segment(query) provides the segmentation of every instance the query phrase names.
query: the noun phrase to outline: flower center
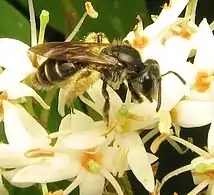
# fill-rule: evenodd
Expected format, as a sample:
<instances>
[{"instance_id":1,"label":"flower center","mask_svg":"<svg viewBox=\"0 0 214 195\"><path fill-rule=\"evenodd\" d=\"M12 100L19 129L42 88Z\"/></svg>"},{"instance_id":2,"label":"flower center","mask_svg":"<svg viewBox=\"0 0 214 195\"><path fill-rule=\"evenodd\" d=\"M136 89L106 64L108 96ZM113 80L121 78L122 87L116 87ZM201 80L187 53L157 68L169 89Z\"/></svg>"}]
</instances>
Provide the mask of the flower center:
<instances>
[{"instance_id":1,"label":"flower center","mask_svg":"<svg viewBox=\"0 0 214 195\"><path fill-rule=\"evenodd\" d=\"M193 176L196 175L194 176L201 175L206 175L212 179L213 181L214 177L214 165L212 164L208 164L203 163L199 164L196 166L194 171L192 172Z\"/></svg>"},{"instance_id":2,"label":"flower center","mask_svg":"<svg viewBox=\"0 0 214 195\"><path fill-rule=\"evenodd\" d=\"M174 31L174 33L173 31L174 35L182 37L185 39L189 40L191 36L191 34L186 30L188 29L182 28L183 29L179 32Z\"/></svg>"},{"instance_id":3,"label":"flower center","mask_svg":"<svg viewBox=\"0 0 214 195\"><path fill-rule=\"evenodd\" d=\"M138 49L142 49L148 45L149 41L148 37L144 36L140 36L139 38L138 36L134 39L133 44L133 46Z\"/></svg>"},{"instance_id":4,"label":"flower center","mask_svg":"<svg viewBox=\"0 0 214 195\"><path fill-rule=\"evenodd\" d=\"M128 131L131 124L131 120L142 121L146 120L145 119L144 117L138 116L129 112L128 108L124 105L122 105L118 111L116 116L117 124L118 126L119 124L120 133L126 133Z\"/></svg>"},{"instance_id":5,"label":"flower center","mask_svg":"<svg viewBox=\"0 0 214 195\"><path fill-rule=\"evenodd\" d=\"M100 172L99 171L100 169L102 164L103 158L103 156L98 152L94 153L90 153L86 152L81 156L81 163L82 167L83 167L88 171L94 173Z\"/></svg>"},{"instance_id":6,"label":"flower center","mask_svg":"<svg viewBox=\"0 0 214 195\"><path fill-rule=\"evenodd\" d=\"M207 72L198 72L197 76L196 77L196 81L195 86L198 92L205 92L210 86L210 84L213 80L214 82L214 76L209 76Z\"/></svg>"},{"instance_id":7,"label":"flower center","mask_svg":"<svg viewBox=\"0 0 214 195\"><path fill-rule=\"evenodd\" d=\"M8 100L8 96L6 92L3 92L0 96L0 113L3 113L3 100Z\"/></svg>"}]
</instances>

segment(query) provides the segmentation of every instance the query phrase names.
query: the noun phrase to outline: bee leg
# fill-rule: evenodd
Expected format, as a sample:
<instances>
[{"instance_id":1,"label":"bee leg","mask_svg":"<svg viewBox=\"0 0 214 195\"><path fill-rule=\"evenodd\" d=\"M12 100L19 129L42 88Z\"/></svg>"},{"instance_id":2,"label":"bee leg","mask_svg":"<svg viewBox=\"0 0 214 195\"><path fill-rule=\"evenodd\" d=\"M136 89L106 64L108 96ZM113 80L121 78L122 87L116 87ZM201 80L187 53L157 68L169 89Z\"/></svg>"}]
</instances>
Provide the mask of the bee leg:
<instances>
[{"instance_id":1,"label":"bee leg","mask_svg":"<svg viewBox=\"0 0 214 195\"><path fill-rule=\"evenodd\" d=\"M157 113L160 109L161 105L161 98L162 100L161 95L161 90L162 92L161 87L161 78L160 76L158 83L158 99L157 104L156 111Z\"/></svg>"},{"instance_id":2,"label":"bee leg","mask_svg":"<svg viewBox=\"0 0 214 195\"><path fill-rule=\"evenodd\" d=\"M74 108L75 109L73 102L71 105L70 104L72 114L75 114Z\"/></svg>"},{"instance_id":3,"label":"bee leg","mask_svg":"<svg viewBox=\"0 0 214 195\"><path fill-rule=\"evenodd\" d=\"M109 95L107 89L107 84L104 80L103 82L102 89L102 94L105 100L104 106L103 109L103 116L104 120L107 122L108 125L109 121L109 116L110 104Z\"/></svg>"},{"instance_id":4,"label":"bee leg","mask_svg":"<svg viewBox=\"0 0 214 195\"><path fill-rule=\"evenodd\" d=\"M160 76L163 77L171 73L172 74L173 74L178 77L179 80L185 85L186 85L186 81L177 73L173 71L169 71L165 73Z\"/></svg>"},{"instance_id":5,"label":"bee leg","mask_svg":"<svg viewBox=\"0 0 214 195\"><path fill-rule=\"evenodd\" d=\"M142 97L140 97L140 96L135 90L132 85L128 82L128 87L131 93L133 99L137 101L138 103L142 103L143 101Z\"/></svg>"}]
</instances>

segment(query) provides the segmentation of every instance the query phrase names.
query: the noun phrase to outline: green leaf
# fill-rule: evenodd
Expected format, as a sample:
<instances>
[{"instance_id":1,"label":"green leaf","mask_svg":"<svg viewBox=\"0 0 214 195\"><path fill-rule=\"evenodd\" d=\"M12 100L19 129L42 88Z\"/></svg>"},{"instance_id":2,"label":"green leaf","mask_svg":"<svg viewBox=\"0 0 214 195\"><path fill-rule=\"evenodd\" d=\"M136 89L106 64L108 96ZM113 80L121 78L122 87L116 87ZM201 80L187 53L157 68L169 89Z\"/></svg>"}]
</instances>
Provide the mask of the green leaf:
<instances>
[{"instance_id":1,"label":"green leaf","mask_svg":"<svg viewBox=\"0 0 214 195\"><path fill-rule=\"evenodd\" d=\"M30 28L28 20L18 11L11 5L5 1L0 1L0 38L5 37L17 39L24 42L28 44L30 43Z\"/></svg>"}]
</instances>

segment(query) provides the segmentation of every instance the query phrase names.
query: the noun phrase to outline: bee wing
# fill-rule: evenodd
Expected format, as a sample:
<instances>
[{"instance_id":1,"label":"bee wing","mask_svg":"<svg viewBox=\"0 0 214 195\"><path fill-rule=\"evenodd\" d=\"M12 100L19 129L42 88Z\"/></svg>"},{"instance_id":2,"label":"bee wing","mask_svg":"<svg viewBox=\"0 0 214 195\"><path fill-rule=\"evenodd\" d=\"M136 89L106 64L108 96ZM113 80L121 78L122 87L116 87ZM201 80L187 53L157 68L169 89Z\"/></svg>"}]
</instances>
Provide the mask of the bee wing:
<instances>
[{"instance_id":1,"label":"bee wing","mask_svg":"<svg viewBox=\"0 0 214 195\"><path fill-rule=\"evenodd\" d=\"M106 48L106 47L110 46L110 44L106 44L88 43L80 43L60 42L48 42L50 43L46 43L32 47L29 50L32 52L45 57L57 60L68 61L72 61L83 62L100 64L107 65L116 65L118 62L118 60L112 57L100 53L102 49Z\"/></svg>"}]
</instances>

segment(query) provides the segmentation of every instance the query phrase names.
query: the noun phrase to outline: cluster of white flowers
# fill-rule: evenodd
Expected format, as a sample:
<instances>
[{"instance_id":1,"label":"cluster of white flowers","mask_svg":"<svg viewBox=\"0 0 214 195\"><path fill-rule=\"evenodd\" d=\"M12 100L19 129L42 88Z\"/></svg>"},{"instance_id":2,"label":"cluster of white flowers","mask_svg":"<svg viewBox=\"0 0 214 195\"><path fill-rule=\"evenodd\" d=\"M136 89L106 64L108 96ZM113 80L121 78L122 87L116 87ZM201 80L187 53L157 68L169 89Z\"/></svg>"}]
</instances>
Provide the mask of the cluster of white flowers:
<instances>
[{"instance_id":1,"label":"cluster of white flowers","mask_svg":"<svg viewBox=\"0 0 214 195\"><path fill-rule=\"evenodd\" d=\"M4 68L0 76L0 103L1 119L4 124L4 132L8 143L0 143L0 161L1 175L13 185L24 188L39 182L42 186L43 194L67 195L78 186L80 195L101 195L108 191L106 180L111 183L117 194L122 195L125 187L120 185L118 181L127 170L131 170L140 183L150 192L159 195L161 186L170 178L185 171L191 171L195 184L200 184L188 194L190 195L197 194L209 184L207 194L214 194L213 176L214 164L213 152L214 146L214 126L212 122L214 118L214 87L213 83L214 77L214 57L212 53L214 49L214 37L211 29L206 19L202 20L198 27L195 23L197 0L171 0L169 4L165 4L159 16L153 16L154 23L143 29L142 19L138 16L139 21L134 30L128 33L124 40L128 40L131 45L139 51L143 62L148 59L157 60L160 66L161 76L170 71L174 71L186 81L186 86L174 74L164 76L162 80L162 97L160 110L156 112L157 101L150 102L145 98L143 103L138 104L131 101L131 93L127 91L125 102L123 102L116 92L111 88L107 88L110 98L109 126L103 120L95 121L88 115L76 109L62 118L58 131L51 134L37 120L32 101L29 97L34 97L45 110L50 108L43 100L31 87L28 76L36 71L27 54L28 46L20 41L6 38L0 38L0 66ZM155 184L154 175L151 164L159 160L156 156L146 151L144 144L156 134L160 134L153 142L151 146L151 152L155 153L162 142L166 140L180 152L178 141L200 155L188 165L170 173L163 179L162 183ZM209 132L207 145L208 151L203 150L184 140L179 137L180 127L200 127L212 123ZM81 101L102 116L104 101L101 91L103 81L99 80L86 91L91 98L87 99L84 95L80 97ZM43 18L44 22L40 27L40 36L37 42L32 5L33 1L29 0L32 36L32 46L43 42L45 26L49 20ZM51 193L47 188L46 183L67 180L72 182L67 188ZM5 195L9 194L0 178L0 194ZM63 97L59 101L59 112L63 110L64 102ZM142 138L140 137L141 131L150 129L148 134ZM178 17L185 8L185 17ZM188 59L195 57L193 62ZM81 23L86 16L84 13ZM73 33L69 39L75 35Z\"/></svg>"}]
</instances>

